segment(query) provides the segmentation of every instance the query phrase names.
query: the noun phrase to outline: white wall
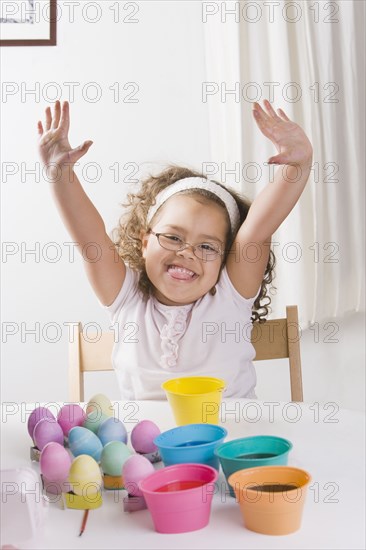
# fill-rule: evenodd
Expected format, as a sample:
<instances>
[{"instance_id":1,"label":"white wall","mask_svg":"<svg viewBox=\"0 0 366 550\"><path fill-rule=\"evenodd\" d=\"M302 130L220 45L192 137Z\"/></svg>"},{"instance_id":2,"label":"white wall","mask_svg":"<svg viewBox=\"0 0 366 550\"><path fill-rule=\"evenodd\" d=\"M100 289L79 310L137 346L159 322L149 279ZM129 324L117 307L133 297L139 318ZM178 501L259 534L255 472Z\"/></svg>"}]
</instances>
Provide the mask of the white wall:
<instances>
[{"instance_id":1,"label":"white wall","mask_svg":"<svg viewBox=\"0 0 366 550\"><path fill-rule=\"evenodd\" d=\"M75 146L88 138L95 142L77 172L81 177L83 165L89 162L98 163L103 176L94 183L81 180L87 193L101 213L109 231L117 222L128 185L126 163L140 163L140 174L150 167L158 168L168 162L176 162L200 169L202 161L211 161L207 103L201 102L201 85L205 78L204 38L200 2L138 2L137 23L121 22L131 11L121 11L121 21L114 24L110 1L99 2L103 16L94 25L83 18L81 8L75 10L75 20L71 21L63 2L59 0L63 16L58 23L58 47L13 47L1 49L1 77L3 83L12 83L20 90L12 96L2 96L2 230L3 249L15 252L2 257L2 401L46 401L67 399L67 351L68 331L64 323L79 320L84 323L95 322L103 329L108 329L108 319L95 298L84 274L79 256L72 257L66 243L71 241L59 218L44 180L23 172L38 163L36 123L43 113L54 90L47 83L54 82L62 91L62 99L71 100L66 82L80 83L71 102L71 144ZM345 320L337 320L342 336L332 347L321 339L314 347L312 340L313 334L308 331L302 336L302 348L305 396L307 400L334 401L351 408L361 408L364 401L361 385L364 376L362 316L357 315ZM258 366L259 397L273 398L274 389L279 399L286 399L287 373ZM119 398L112 372L87 379L87 397L102 387L111 398ZM123 91L126 82L138 86L137 103L116 102L109 87L119 82L122 99L133 90L132 85ZM14 162L18 173L4 180L4 163ZM96 82L102 94L98 102L90 102L93 88L86 85ZM115 184L110 167L118 162L121 169L120 181ZM27 330L35 327L39 323L39 343ZM56 249L47 243L55 243L61 255L58 261L52 262ZM23 93L38 86L40 90L39 97ZM40 253L23 255L25 251L39 246ZM285 292L287 287L277 280L278 291ZM95 14L91 11L86 14L91 19Z\"/></svg>"},{"instance_id":2,"label":"white wall","mask_svg":"<svg viewBox=\"0 0 366 550\"><path fill-rule=\"evenodd\" d=\"M334 403L339 407L345 407L350 409L365 410L365 313L356 313L342 319L330 318L321 323L314 323L312 330L306 330L302 332L300 342L304 400L309 402ZM264 400L289 400L290 386L287 360L282 359L275 361L264 361L255 363L257 374L257 397ZM332 410L329 404L328 413Z\"/></svg>"}]
</instances>

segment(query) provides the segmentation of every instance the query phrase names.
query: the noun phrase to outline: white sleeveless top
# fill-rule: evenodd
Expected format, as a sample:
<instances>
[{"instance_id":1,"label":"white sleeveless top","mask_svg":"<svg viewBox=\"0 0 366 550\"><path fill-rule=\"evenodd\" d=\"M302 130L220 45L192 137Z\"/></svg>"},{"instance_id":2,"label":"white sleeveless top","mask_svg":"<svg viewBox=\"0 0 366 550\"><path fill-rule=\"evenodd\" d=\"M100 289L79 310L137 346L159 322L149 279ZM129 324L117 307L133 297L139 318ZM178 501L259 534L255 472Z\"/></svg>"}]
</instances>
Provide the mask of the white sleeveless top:
<instances>
[{"instance_id":1,"label":"white sleeveless top","mask_svg":"<svg viewBox=\"0 0 366 550\"><path fill-rule=\"evenodd\" d=\"M109 313L115 336L115 342L112 355L112 363L117 375L122 400L165 399L165 394L160 385L168 379L185 376L208 376L222 378L227 382L224 397L239 397L256 398L254 391L256 383L256 376L252 361L256 352L250 341L252 326L251 317L253 304L259 292L254 298L244 299L233 286L224 267L216 287L216 293L213 297L209 292L194 303L181 306L170 306L162 304L154 296L144 301L138 289L138 274L126 265L126 276L120 292L110 306L103 306Z\"/></svg>"}]
</instances>

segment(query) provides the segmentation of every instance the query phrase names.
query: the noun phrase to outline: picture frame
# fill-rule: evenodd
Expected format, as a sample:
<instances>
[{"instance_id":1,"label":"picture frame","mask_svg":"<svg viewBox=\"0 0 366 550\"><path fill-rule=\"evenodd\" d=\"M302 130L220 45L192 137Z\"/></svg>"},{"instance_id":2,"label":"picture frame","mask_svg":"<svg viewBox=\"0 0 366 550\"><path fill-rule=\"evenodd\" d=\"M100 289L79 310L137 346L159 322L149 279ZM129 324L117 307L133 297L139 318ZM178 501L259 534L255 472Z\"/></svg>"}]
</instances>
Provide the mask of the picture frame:
<instances>
[{"instance_id":1,"label":"picture frame","mask_svg":"<svg viewBox=\"0 0 366 550\"><path fill-rule=\"evenodd\" d=\"M56 46L57 30L57 0L1 0L0 5L0 46Z\"/></svg>"}]
</instances>

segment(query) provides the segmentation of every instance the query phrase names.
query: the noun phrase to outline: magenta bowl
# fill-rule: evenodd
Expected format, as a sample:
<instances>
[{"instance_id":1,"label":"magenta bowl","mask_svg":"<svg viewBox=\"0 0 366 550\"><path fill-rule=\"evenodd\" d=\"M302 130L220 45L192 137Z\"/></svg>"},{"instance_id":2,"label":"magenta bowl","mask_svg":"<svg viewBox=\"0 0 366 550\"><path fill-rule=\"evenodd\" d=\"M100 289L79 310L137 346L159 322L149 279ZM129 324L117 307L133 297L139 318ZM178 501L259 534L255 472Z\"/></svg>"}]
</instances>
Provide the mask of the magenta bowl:
<instances>
[{"instance_id":1,"label":"magenta bowl","mask_svg":"<svg viewBox=\"0 0 366 550\"><path fill-rule=\"evenodd\" d=\"M208 465L192 463L186 463L169 466L156 471L139 482L139 487L142 492L153 521L156 532L164 533L180 533L198 530L206 526L209 522L212 500L215 490L215 483L218 477L217 470Z\"/></svg>"}]
</instances>

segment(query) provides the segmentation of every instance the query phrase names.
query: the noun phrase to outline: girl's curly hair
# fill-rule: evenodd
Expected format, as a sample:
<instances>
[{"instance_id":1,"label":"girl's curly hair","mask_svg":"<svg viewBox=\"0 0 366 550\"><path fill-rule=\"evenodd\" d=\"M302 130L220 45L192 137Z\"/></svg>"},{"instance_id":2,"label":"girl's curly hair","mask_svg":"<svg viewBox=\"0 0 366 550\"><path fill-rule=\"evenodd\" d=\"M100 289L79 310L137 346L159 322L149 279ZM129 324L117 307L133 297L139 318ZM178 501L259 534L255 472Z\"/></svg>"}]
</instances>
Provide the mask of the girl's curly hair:
<instances>
[{"instance_id":1,"label":"girl's curly hair","mask_svg":"<svg viewBox=\"0 0 366 550\"><path fill-rule=\"evenodd\" d=\"M191 169L171 164L157 176L150 175L141 182L141 186L138 192L127 194L128 203L121 203L125 210L120 218L119 224L112 232L112 238L118 254L130 268L140 273L138 286L144 299L148 299L152 289L152 285L147 275L145 267L145 261L142 255L142 245L141 232L149 229L146 221L148 210L155 202L157 194L162 190L180 179L191 177L208 178L204 175ZM267 287L271 284L274 277L275 256L271 249L259 295L253 304L251 321L264 322L269 312L271 300L267 293ZM181 191L181 194L200 196L204 201L213 201L223 207L227 216L228 226L224 258L220 269L220 273L226 261L235 237L231 233L229 219L225 205L217 195L202 189ZM215 182L229 191L236 201L240 215L240 226L246 218L251 204L248 200L232 189L225 187L219 182ZM216 289L209 290L212 295L216 294Z\"/></svg>"}]
</instances>

